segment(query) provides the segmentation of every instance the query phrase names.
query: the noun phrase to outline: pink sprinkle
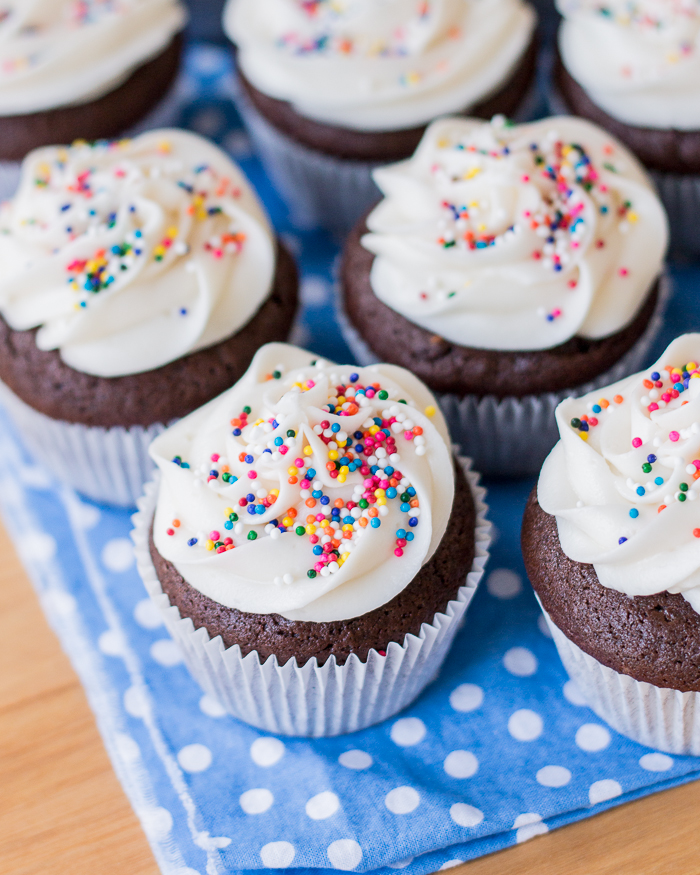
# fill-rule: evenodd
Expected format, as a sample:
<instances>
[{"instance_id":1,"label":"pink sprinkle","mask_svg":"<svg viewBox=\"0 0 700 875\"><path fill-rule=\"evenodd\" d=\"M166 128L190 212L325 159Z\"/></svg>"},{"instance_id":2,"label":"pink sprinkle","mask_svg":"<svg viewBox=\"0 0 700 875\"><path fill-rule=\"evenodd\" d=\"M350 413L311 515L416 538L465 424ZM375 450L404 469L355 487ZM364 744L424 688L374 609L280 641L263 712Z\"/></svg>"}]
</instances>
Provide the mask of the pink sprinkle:
<instances>
[{"instance_id":1,"label":"pink sprinkle","mask_svg":"<svg viewBox=\"0 0 700 875\"><path fill-rule=\"evenodd\" d=\"M280 454L285 455L286 455L290 448L285 445L281 445L279 449Z\"/></svg>"},{"instance_id":2,"label":"pink sprinkle","mask_svg":"<svg viewBox=\"0 0 700 875\"><path fill-rule=\"evenodd\" d=\"M323 565L321 562L317 562L314 567L314 570L318 573L320 573L323 567Z\"/></svg>"},{"instance_id":3,"label":"pink sprinkle","mask_svg":"<svg viewBox=\"0 0 700 875\"><path fill-rule=\"evenodd\" d=\"M309 542L313 545L317 544L319 540L318 536L314 535L309 536Z\"/></svg>"},{"instance_id":4,"label":"pink sprinkle","mask_svg":"<svg viewBox=\"0 0 700 875\"><path fill-rule=\"evenodd\" d=\"M257 478L257 473L254 471L252 470L248 472L248 475L249 479L253 480Z\"/></svg>"},{"instance_id":5,"label":"pink sprinkle","mask_svg":"<svg viewBox=\"0 0 700 875\"><path fill-rule=\"evenodd\" d=\"M621 267L618 272L619 272L619 275L623 277L627 276L629 272L627 268L625 267Z\"/></svg>"},{"instance_id":6,"label":"pink sprinkle","mask_svg":"<svg viewBox=\"0 0 700 875\"><path fill-rule=\"evenodd\" d=\"M680 439L680 434L676 431L671 431L669 434L669 438L672 442L676 442Z\"/></svg>"},{"instance_id":7,"label":"pink sprinkle","mask_svg":"<svg viewBox=\"0 0 700 875\"><path fill-rule=\"evenodd\" d=\"M375 390L371 388L368 388L365 393L367 398L370 399L374 397L375 395Z\"/></svg>"},{"instance_id":8,"label":"pink sprinkle","mask_svg":"<svg viewBox=\"0 0 700 875\"><path fill-rule=\"evenodd\" d=\"M324 515L325 514L320 513L316 515L316 521L320 522L325 518Z\"/></svg>"},{"instance_id":9,"label":"pink sprinkle","mask_svg":"<svg viewBox=\"0 0 700 875\"><path fill-rule=\"evenodd\" d=\"M526 183L530 181L530 177L526 174L523 174L522 178L521 176L521 181L524 183Z\"/></svg>"},{"instance_id":10,"label":"pink sprinkle","mask_svg":"<svg viewBox=\"0 0 700 875\"><path fill-rule=\"evenodd\" d=\"M398 547L394 550L394 553L397 557L401 557L403 554L403 550L399 547Z\"/></svg>"},{"instance_id":11,"label":"pink sprinkle","mask_svg":"<svg viewBox=\"0 0 700 875\"><path fill-rule=\"evenodd\" d=\"M595 417L590 417L588 421L590 426L596 427L598 423L598 419Z\"/></svg>"},{"instance_id":12,"label":"pink sprinkle","mask_svg":"<svg viewBox=\"0 0 700 875\"><path fill-rule=\"evenodd\" d=\"M648 410L651 412L655 411L659 409L658 404L654 402L652 402L649 406Z\"/></svg>"},{"instance_id":13,"label":"pink sprinkle","mask_svg":"<svg viewBox=\"0 0 700 875\"><path fill-rule=\"evenodd\" d=\"M637 437L636 437L632 439L632 446L636 448L641 447L643 442L642 442L641 438Z\"/></svg>"},{"instance_id":14,"label":"pink sprinkle","mask_svg":"<svg viewBox=\"0 0 700 875\"><path fill-rule=\"evenodd\" d=\"M211 460L212 462L216 462L219 460L220 456L219 454L215 453L211 455Z\"/></svg>"},{"instance_id":15,"label":"pink sprinkle","mask_svg":"<svg viewBox=\"0 0 700 875\"><path fill-rule=\"evenodd\" d=\"M300 488L303 489L308 489L311 484L309 480L307 479L303 479L300 484Z\"/></svg>"},{"instance_id":16,"label":"pink sprinkle","mask_svg":"<svg viewBox=\"0 0 700 875\"><path fill-rule=\"evenodd\" d=\"M304 460L301 458L297 458L294 463L297 468L301 468L304 467Z\"/></svg>"},{"instance_id":17,"label":"pink sprinkle","mask_svg":"<svg viewBox=\"0 0 700 875\"><path fill-rule=\"evenodd\" d=\"M307 386L309 389L315 387L315 382L312 380L308 380L307 382Z\"/></svg>"},{"instance_id":18,"label":"pink sprinkle","mask_svg":"<svg viewBox=\"0 0 700 875\"><path fill-rule=\"evenodd\" d=\"M216 541L220 539L220 534L219 532L214 530L210 532L209 537L212 541Z\"/></svg>"}]
</instances>

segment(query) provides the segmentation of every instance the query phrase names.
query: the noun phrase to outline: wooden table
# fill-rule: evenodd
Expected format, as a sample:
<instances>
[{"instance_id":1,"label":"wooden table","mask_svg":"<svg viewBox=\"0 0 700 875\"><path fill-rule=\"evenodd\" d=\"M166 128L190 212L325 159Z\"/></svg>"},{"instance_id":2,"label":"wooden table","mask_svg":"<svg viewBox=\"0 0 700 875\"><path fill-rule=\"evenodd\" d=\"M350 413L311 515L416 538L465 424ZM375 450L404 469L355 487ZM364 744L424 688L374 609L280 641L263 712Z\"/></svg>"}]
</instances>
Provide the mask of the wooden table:
<instances>
[{"instance_id":1,"label":"wooden table","mask_svg":"<svg viewBox=\"0 0 700 875\"><path fill-rule=\"evenodd\" d=\"M158 869L139 824L111 768L81 686L47 623L6 533L0 528L0 680L0 871L5 875L157 875ZM700 871L700 843L698 839L698 818L700 814L700 781L634 802L518 846L451 870L456 875L695 875Z\"/></svg>"}]
</instances>

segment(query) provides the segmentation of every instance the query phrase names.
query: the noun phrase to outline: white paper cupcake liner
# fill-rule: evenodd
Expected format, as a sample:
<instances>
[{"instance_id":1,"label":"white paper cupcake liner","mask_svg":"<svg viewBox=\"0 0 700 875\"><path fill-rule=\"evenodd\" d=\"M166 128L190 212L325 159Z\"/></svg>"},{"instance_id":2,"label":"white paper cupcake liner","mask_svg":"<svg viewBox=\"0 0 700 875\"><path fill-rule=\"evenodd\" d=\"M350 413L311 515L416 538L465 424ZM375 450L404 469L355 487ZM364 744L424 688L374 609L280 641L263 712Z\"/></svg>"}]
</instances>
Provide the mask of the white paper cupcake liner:
<instances>
[{"instance_id":1,"label":"white paper cupcake liner","mask_svg":"<svg viewBox=\"0 0 700 875\"><path fill-rule=\"evenodd\" d=\"M268 175L288 206L292 222L300 228L324 228L342 238L381 196L372 178L372 172L380 163L338 159L298 143L278 130L255 108L239 86L235 98L237 108ZM530 118L543 107L540 90L535 80L514 120L521 121Z\"/></svg>"},{"instance_id":2,"label":"white paper cupcake liner","mask_svg":"<svg viewBox=\"0 0 700 875\"><path fill-rule=\"evenodd\" d=\"M20 399L6 386L0 382L0 401L10 415L28 452L52 474L80 493L95 501L132 508L143 493L143 485L152 475L154 465L148 454L148 448L152 440L164 430L164 425L105 428L72 423L51 418L35 410Z\"/></svg>"},{"instance_id":3,"label":"white paper cupcake liner","mask_svg":"<svg viewBox=\"0 0 700 875\"><path fill-rule=\"evenodd\" d=\"M132 137L151 129L177 126L182 108L182 101L184 94L184 78L180 75L157 105L142 119L135 126L124 132L124 137ZM8 199L14 194L19 184L21 168L21 161L0 161L0 201Z\"/></svg>"},{"instance_id":4,"label":"white paper cupcake liner","mask_svg":"<svg viewBox=\"0 0 700 875\"><path fill-rule=\"evenodd\" d=\"M567 638L543 609L544 615L561 659L570 678L574 681L587 703L598 716L617 731L635 741L658 750L679 755L700 755L700 693L661 688L635 679L603 665Z\"/></svg>"},{"instance_id":5,"label":"white paper cupcake liner","mask_svg":"<svg viewBox=\"0 0 700 875\"><path fill-rule=\"evenodd\" d=\"M212 640L205 628L195 629L191 619L182 617L163 592L149 552L149 532L157 500L158 478L148 483L134 520L133 536L137 566L149 594L161 612L168 631L181 649L189 671L205 692L218 700L227 711L240 719L270 733L312 737L327 737L357 731L390 717L410 704L437 675L483 575L491 539L491 524L486 517L485 490L478 485L479 475L470 470L471 460L460 459L471 489L477 509L475 558L465 584L442 613L436 614L432 623L422 625L419 635L407 634L403 644L389 643L385 657L371 649L365 664L354 654L341 666L333 656L321 667L315 657L299 668L295 657L281 666L274 655L261 663L257 651L243 657L238 644L226 649L220 636Z\"/></svg>"},{"instance_id":6,"label":"white paper cupcake liner","mask_svg":"<svg viewBox=\"0 0 700 875\"><path fill-rule=\"evenodd\" d=\"M477 470L486 475L518 477L536 474L559 437L554 415L555 408L568 397L579 396L611 384L641 369L644 365L652 344L662 325L664 312L672 292L672 282L667 274L660 277L657 304L645 331L629 351L606 372L587 384L556 392L527 396L521 398L467 395L462 397L448 393L434 393L447 421L452 438L460 446L460 451L472 459ZM336 294L338 320L343 336L359 364L364 366L380 361L380 357L372 351L343 311L340 294Z\"/></svg>"}]
</instances>

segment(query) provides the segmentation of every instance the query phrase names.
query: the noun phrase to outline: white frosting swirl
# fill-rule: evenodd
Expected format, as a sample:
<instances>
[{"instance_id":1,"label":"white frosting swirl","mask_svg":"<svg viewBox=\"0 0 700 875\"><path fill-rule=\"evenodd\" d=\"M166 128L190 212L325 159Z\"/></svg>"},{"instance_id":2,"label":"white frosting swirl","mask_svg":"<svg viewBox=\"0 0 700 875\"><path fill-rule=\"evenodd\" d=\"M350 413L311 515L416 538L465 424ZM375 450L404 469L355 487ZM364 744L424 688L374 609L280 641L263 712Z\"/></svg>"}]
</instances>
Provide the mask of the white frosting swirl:
<instances>
[{"instance_id":1,"label":"white frosting swirl","mask_svg":"<svg viewBox=\"0 0 700 875\"><path fill-rule=\"evenodd\" d=\"M596 0L557 0L557 6L565 19L559 31L559 48L565 67L596 104L613 117L631 125L665 129L700 130L700 0L610 0L603 5Z\"/></svg>"},{"instance_id":2,"label":"white frosting swirl","mask_svg":"<svg viewBox=\"0 0 700 875\"><path fill-rule=\"evenodd\" d=\"M132 140L37 149L23 161L20 186L14 198L0 206L0 312L14 330L39 329L35 340L41 350L59 349L62 359L74 369L106 378L151 370L231 336L251 318L272 289L276 245L263 208L238 167L218 147L193 133L169 129L148 132Z\"/></svg>"},{"instance_id":3,"label":"white frosting swirl","mask_svg":"<svg viewBox=\"0 0 700 875\"><path fill-rule=\"evenodd\" d=\"M442 114L462 111L488 98L507 82L531 41L536 21L534 10L522 0L229 0L224 15L224 28L239 50L239 61L245 76L263 93L292 103L300 115L322 122L360 130L383 131L419 126Z\"/></svg>"},{"instance_id":4,"label":"white frosting swirl","mask_svg":"<svg viewBox=\"0 0 700 875\"><path fill-rule=\"evenodd\" d=\"M115 89L140 66L164 50L175 34L183 28L187 16L180 0L42 0L4 0L0 6L0 115L26 114L54 108L89 102Z\"/></svg>"},{"instance_id":5,"label":"white frosting swirl","mask_svg":"<svg viewBox=\"0 0 700 875\"><path fill-rule=\"evenodd\" d=\"M581 398L565 400L557 409L556 417L561 439L545 462L538 484L538 499L543 510L556 517L562 550L573 561L593 564L601 584L632 596L645 596L664 591L682 594L696 611L700 612L700 341L700 334L687 334L675 339L653 367Z\"/></svg>"},{"instance_id":6,"label":"white frosting swirl","mask_svg":"<svg viewBox=\"0 0 700 875\"><path fill-rule=\"evenodd\" d=\"M588 121L563 116L515 127L496 117L491 123L454 118L435 121L427 130L412 159L375 170L374 179L385 196L366 221L371 232L361 243L376 255L369 278L376 297L414 323L457 344L484 349L527 350L552 348L577 335L595 339L615 333L633 320L661 269L668 236L666 215L642 166L620 143Z\"/></svg>"},{"instance_id":7,"label":"white frosting swirl","mask_svg":"<svg viewBox=\"0 0 700 875\"><path fill-rule=\"evenodd\" d=\"M315 361L313 354L285 344L268 344L259 350L246 374L235 386L170 428L152 444L151 454L162 473L154 526L154 542L161 555L172 562L188 583L217 602L250 613L276 613L292 620L320 622L358 617L386 603L407 586L436 549L446 529L454 496L454 471L446 425L432 395L418 379L402 368L385 364L362 368Z\"/></svg>"}]
</instances>

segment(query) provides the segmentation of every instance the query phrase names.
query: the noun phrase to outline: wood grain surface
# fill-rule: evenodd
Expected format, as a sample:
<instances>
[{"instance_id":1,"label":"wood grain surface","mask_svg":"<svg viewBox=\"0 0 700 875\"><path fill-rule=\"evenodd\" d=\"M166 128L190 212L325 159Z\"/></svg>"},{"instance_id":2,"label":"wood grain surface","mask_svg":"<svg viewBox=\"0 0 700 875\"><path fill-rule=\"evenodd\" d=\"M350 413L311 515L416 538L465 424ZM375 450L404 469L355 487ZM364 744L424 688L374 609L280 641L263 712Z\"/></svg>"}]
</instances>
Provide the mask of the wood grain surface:
<instances>
[{"instance_id":1,"label":"wood grain surface","mask_svg":"<svg viewBox=\"0 0 700 875\"><path fill-rule=\"evenodd\" d=\"M157 875L158 869L139 824L113 772L78 679L48 625L6 533L0 528L0 799L0 872L4 875ZM700 814L700 783L692 783L621 807L499 853L450 870L455 875L691 875L700 874L700 840L697 833Z\"/></svg>"}]
</instances>

